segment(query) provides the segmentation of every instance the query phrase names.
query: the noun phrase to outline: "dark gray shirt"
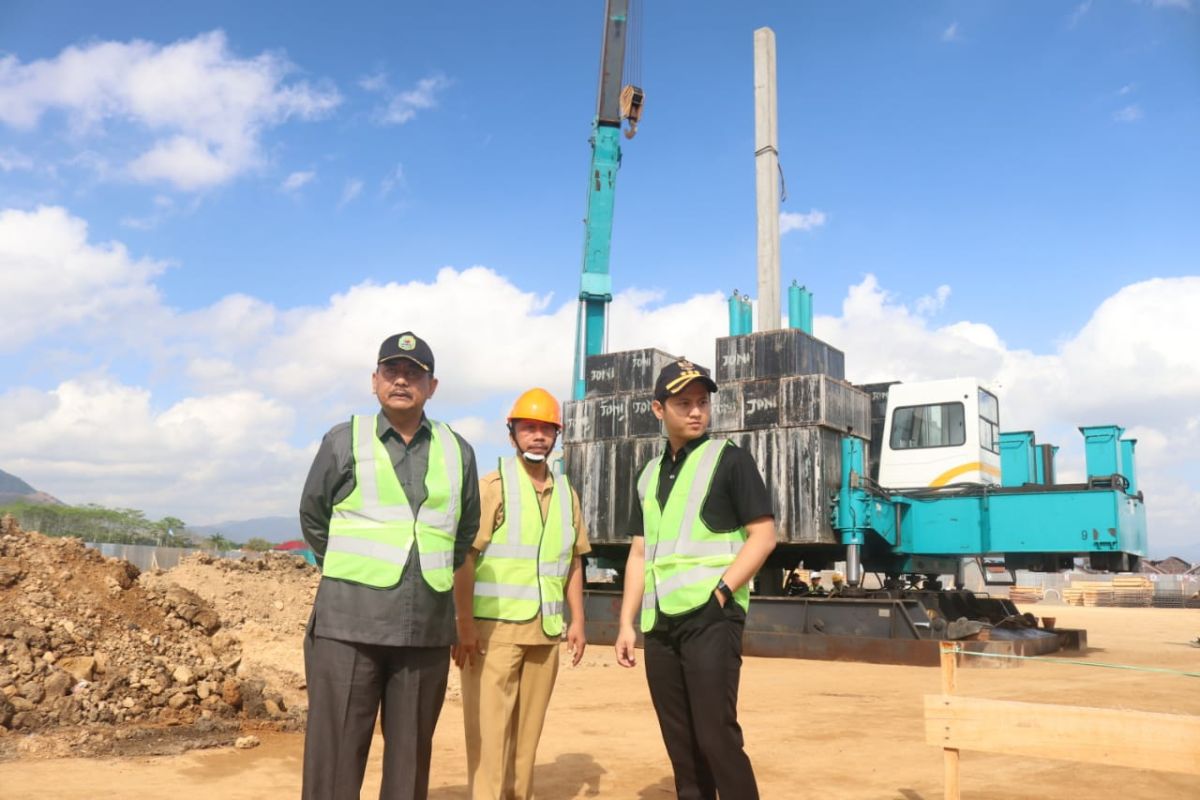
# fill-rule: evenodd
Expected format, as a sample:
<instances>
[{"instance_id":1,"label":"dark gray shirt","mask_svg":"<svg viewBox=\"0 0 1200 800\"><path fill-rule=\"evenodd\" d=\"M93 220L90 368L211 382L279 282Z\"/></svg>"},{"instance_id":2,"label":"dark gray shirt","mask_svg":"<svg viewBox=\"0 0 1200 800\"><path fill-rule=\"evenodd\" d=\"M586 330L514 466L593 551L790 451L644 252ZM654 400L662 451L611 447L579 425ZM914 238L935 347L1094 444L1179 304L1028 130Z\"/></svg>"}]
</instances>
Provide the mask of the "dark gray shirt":
<instances>
[{"instance_id":1,"label":"dark gray shirt","mask_svg":"<svg viewBox=\"0 0 1200 800\"><path fill-rule=\"evenodd\" d=\"M454 645L456 638L452 592L440 593L431 589L423 578L416 547L412 547L399 585L384 590L340 580L322 577L314 604L312 624L315 636L368 644L429 647ZM334 426L324 437L306 480L300 503L300 518L302 533L315 554L319 565L323 564L333 506L349 495L356 487L350 422ZM432 434L430 422L424 416L419 429L407 446L381 412L376 419L376 431L392 460L395 472L415 515L427 496L425 477ZM455 540L454 568L460 567L478 531L480 510L476 462L472 447L456 433L463 457L462 509Z\"/></svg>"}]
</instances>

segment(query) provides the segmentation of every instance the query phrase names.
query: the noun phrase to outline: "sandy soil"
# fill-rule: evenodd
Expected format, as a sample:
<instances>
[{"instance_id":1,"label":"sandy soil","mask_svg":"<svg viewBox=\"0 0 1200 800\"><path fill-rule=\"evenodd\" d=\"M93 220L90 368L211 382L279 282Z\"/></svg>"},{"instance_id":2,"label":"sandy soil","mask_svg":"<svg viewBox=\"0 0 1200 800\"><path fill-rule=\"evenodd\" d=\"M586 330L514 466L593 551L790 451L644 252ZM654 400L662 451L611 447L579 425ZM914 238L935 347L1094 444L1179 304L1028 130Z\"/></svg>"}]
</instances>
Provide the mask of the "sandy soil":
<instances>
[{"instance_id":1,"label":"sandy soil","mask_svg":"<svg viewBox=\"0 0 1200 800\"><path fill-rule=\"evenodd\" d=\"M748 658L742 675L741 719L764 799L804 796L889 800L933 800L942 796L942 756L923 741L922 696L940 691L937 669ZM562 670L539 755L536 780L543 800L594 797L651 799L674 797L670 772L640 668L625 671L613 664L609 647L592 647L580 668ZM4 800L134 798L270 798L299 796L302 743L301 734L262 734L263 746L252 750L222 749L149 759L62 759L0 762L0 795ZM972 696L1136 709L1200 715L1200 683L1197 678L1046 663L1026 663L1017 668L959 670L959 693ZM966 752L962 758L962 794L975 800L995 800L1037 797L1151 799L1198 797L1200 780L1189 776ZM1200 610L1030 607L1031 611L1057 616L1060 626L1087 628L1092 648L1088 660L1200 672L1200 649L1187 644L1200 634ZM432 800L464 798L461 706L453 694L445 705L435 744ZM380 740L376 740L362 796L378 795Z\"/></svg>"}]
</instances>

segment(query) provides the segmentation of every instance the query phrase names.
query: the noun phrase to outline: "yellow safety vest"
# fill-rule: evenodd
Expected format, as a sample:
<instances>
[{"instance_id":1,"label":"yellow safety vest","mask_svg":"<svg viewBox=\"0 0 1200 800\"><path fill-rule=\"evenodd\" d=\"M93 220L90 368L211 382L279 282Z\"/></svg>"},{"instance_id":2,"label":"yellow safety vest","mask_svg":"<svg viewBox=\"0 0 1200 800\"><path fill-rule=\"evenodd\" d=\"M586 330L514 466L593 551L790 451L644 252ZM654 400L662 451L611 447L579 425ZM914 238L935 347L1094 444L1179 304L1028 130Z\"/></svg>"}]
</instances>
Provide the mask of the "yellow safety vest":
<instances>
[{"instance_id":1,"label":"yellow safety vest","mask_svg":"<svg viewBox=\"0 0 1200 800\"><path fill-rule=\"evenodd\" d=\"M659 609L666 615L679 615L703 606L709 599L725 571L734 560L746 539L745 528L739 528L731 532L714 532L704 523L701 512L721 454L729 442L708 440L700 445L687 456L664 507L660 507L657 494L662 458L655 459L644 468L638 482L638 493L642 503L645 543L645 582L640 627L645 633L654 627ZM749 605L749 588L744 585L734 593L734 600L746 611Z\"/></svg>"},{"instance_id":2,"label":"yellow safety vest","mask_svg":"<svg viewBox=\"0 0 1200 800\"><path fill-rule=\"evenodd\" d=\"M534 484L516 457L499 460L505 518L477 560L473 612L475 617L519 622L530 620L541 612L543 631L550 637L562 634L565 587L572 559L576 535L571 488L565 475L554 476L548 513L544 522Z\"/></svg>"},{"instance_id":3,"label":"yellow safety vest","mask_svg":"<svg viewBox=\"0 0 1200 800\"><path fill-rule=\"evenodd\" d=\"M415 540L422 573L431 590L447 592L452 588L454 543L461 511L462 479L462 453L456 436L445 423L431 421L432 436L425 479L427 497L414 515L385 446L376 433L376 417L355 415L351 423L355 481L355 490L333 508L323 568L324 576L377 588L390 588L399 584Z\"/></svg>"}]
</instances>

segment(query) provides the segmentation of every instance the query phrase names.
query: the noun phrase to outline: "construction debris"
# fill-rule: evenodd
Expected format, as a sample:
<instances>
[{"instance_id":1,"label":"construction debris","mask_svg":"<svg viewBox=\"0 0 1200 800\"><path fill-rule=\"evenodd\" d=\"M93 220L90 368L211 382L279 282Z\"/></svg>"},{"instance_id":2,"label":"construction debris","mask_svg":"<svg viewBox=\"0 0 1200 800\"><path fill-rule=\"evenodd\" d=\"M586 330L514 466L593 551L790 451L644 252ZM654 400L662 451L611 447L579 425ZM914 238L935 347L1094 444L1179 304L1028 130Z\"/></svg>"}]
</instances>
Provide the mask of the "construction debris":
<instances>
[{"instance_id":1,"label":"construction debris","mask_svg":"<svg viewBox=\"0 0 1200 800\"><path fill-rule=\"evenodd\" d=\"M191 554L169 571L154 570L141 575L138 582L154 591L171 591L172 586L193 592L216 610L222 622L222 634L238 641L242 655L238 674L251 674L266 680L267 692L281 695L289 707L306 704L302 641L320 576L319 570L295 554L268 552L256 558L216 558L206 553Z\"/></svg>"},{"instance_id":2,"label":"construction debris","mask_svg":"<svg viewBox=\"0 0 1200 800\"><path fill-rule=\"evenodd\" d=\"M131 729L193 726L208 745L222 742L211 737L213 731L230 731L229 742L248 721L274 721L278 727L296 727L303 722L278 693L268 691L265 679L243 668L243 647L237 635L223 629L221 616L211 603L188 588L165 582L144 586L135 567L123 560L108 558L74 538L53 538L22 530L9 515L0 522L0 751L10 733L69 733L74 754L113 752L113 742L138 737Z\"/></svg>"}]
</instances>

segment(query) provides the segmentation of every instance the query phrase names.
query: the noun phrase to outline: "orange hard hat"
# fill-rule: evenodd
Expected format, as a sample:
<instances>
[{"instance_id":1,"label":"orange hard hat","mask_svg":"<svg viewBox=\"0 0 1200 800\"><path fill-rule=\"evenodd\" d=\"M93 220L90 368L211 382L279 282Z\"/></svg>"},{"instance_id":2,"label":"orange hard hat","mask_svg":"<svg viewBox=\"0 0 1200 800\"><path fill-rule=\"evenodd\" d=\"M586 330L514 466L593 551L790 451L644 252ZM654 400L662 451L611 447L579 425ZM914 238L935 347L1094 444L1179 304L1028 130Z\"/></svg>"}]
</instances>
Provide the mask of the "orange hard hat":
<instances>
[{"instance_id":1,"label":"orange hard hat","mask_svg":"<svg viewBox=\"0 0 1200 800\"><path fill-rule=\"evenodd\" d=\"M559 403L549 392L541 388L533 388L520 395L515 402L507 418L510 424L517 419L528 419L550 423L561 429L562 427Z\"/></svg>"}]
</instances>

